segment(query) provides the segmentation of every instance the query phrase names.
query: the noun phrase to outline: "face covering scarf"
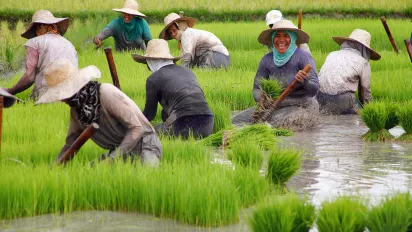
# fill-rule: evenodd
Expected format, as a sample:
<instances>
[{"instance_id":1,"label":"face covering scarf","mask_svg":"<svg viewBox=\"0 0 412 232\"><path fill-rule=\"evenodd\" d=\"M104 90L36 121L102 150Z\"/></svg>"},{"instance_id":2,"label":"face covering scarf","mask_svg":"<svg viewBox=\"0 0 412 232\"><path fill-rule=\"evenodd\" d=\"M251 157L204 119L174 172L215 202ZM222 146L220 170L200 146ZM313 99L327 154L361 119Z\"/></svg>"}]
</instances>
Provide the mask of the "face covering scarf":
<instances>
[{"instance_id":1,"label":"face covering scarf","mask_svg":"<svg viewBox=\"0 0 412 232\"><path fill-rule=\"evenodd\" d=\"M153 73L157 71L161 68L167 65L173 64L173 62L172 60L162 59L148 59L146 60L149 67L149 68L152 72Z\"/></svg>"},{"instance_id":2,"label":"face covering scarf","mask_svg":"<svg viewBox=\"0 0 412 232\"><path fill-rule=\"evenodd\" d=\"M297 37L296 33L291 31L285 31L289 36L291 40L290 43L289 47L286 52L282 54L277 51L276 49L273 41L277 31L274 31L272 34L271 39L272 37L272 41L273 49L272 47L273 53L273 57L274 63L276 67L280 67L286 64L290 59L293 55L297 47L296 43Z\"/></svg>"},{"instance_id":3,"label":"face covering scarf","mask_svg":"<svg viewBox=\"0 0 412 232\"><path fill-rule=\"evenodd\" d=\"M359 51L362 56L363 57L367 60L371 59L370 58L370 50L363 45L357 42L351 41L346 41L341 44L341 49L354 49L358 51Z\"/></svg>"},{"instance_id":4,"label":"face covering scarf","mask_svg":"<svg viewBox=\"0 0 412 232\"><path fill-rule=\"evenodd\" d=\"M94 122L98 122L100 115L100 105L99 92L100 84L95 81L90 81L73 96L67 100L70 107L74 107L78 115L78 118L82 125L86 127Z\"/></svg>"}]
</instances>

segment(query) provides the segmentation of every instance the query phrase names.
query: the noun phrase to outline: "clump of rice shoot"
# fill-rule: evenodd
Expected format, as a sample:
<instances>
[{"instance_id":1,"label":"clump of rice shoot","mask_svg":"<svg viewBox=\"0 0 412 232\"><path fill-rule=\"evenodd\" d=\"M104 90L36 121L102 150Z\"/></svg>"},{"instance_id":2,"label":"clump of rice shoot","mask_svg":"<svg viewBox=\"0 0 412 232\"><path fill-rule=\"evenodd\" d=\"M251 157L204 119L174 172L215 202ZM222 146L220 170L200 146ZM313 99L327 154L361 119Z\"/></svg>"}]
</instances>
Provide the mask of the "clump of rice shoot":
<instances>
[{"instance_id":1,"label":"clump of rice shoot","mask_svg":"<svg viewBox=\"0 0 412 232\"><path fill-rule=\"evenodd\" d=\"M293 136L294 134L295 133L291 130L284 128L272 128L272 133L276 136Z\"/></svg>"},{"instance_id":2,"label":"clump of rice shoot","mask_svg":"<svg viewBox=\"0 0 412 232\"><path fill-rule=\"evenodd\" d=\"M226 104L218 102L219 103L209 103L210 108L213 113L214 118L214 122L213 133L215 133L225 128L227 128L231 126L232 125L231 121L230 112L230 107Z\"/></svg>"},{"instance_id":3,"label":"clump of rice shoot","mask_svg":"<svg viewBox=\"0 0 412 232\"><path fill-rule=\"evenodd\" d=\"M309 231L313 224L315 217L315 207L304 199L300 199L296 194L289 194L284 196L276 196L260 204L249 219L249 223L253 231L256 232L265 231L282 232L286 231L297 232Z\"/></svg>"},{"instance_id":4,"label":"clump of rice shoot","mask_svg":"<svg viewBox=\"0 0 412 232\"><path fill-rule=\"evenodd\" d=\"M367 223L366 223L368 228L370 232L377 231L393 232L402 231L411 231L411 227L412 219L411 211L412 201L410 193L398 193L390 197L385 197L380 203L380 204L372 208L368 214Z\"/></svg>"},{"instance_id":5,"label":"clump of rice shoot","mask_svg":"<svg viewBox=\"0 0 412 232\"><path fill-rule=\"evenodd\" d=\"M267 177L270 181L276 185L280 185L286 182L300 169L301 165L301 156L302 152L297 150L287 149L275 149L270 152L268 160Z\"/></svg>"},{"instance_id":6,"label":"clump of rice shoot","mask_svg":"<svg viewBox=\"0 0 412 232\"><path fill-rule=\"evenodd\" d=\"M408 142L412 141L412 101L408 101L408 102L404 104L398 109L397 114L396 114L399 120L399 123L405 131L405 133L398 137L397 140L402 141Z\"/></svg>"},{"instance_id":7,"label":"clump of rice shoot","mask_svg":"<svg viewBox=\"0 0 412 232\"><path fill-rule=\"evenodd\" d=\"M220 131L216 133L209 136L202 140L205 145L210 146L221 146L230 148L232 144L239 140L244 140L246 139L251 140L260 145L263 149L268 150L273 148L276 146L277 140L272 132L272 128L265 124L254 124L240 128L232 127L228 129Z\"/></svg>"},{"instance_id":8,"label":"clump of rice shoot","mask_svg":"<svg viewBox=\"0 0 412 232\"><path fill-rule=\"evenodd\" d=\"M248 139L243 139L241 140L237 140L233 143L231 144L231 148L227 153L228 158L233 162L233 163L238 164L244 167L248 167L259 170L262 166L263 160L263 156L261 147L255 141Z\"/></svg>"},{"instance_id":9,"label":"clump of rice shoot","mask_svg":"<svg viewBox=\"0 0 412 232\"><path fill-rule=\"evenodd\" d=\"M341 231L342 232L361 232L365 231L366 223L366 215L368 211L362 199L360 199L354 196L341 196L332 201L324 201L318 214L316 223L319 232Z\"/></svg>"},{"instance_id":10,"label":"clump of rice shoot","mask_svg":"<svg viewBox=\"0 0 412 232\"><path fill-rule=\"evenodd\" d=\"M361 116L364 123L369 127L369 131L360 137L366 141L386 141L390 140L394 138L388 131L385 127L385 125L388 119L388 111L384 102L372 102L365 105L361 112Z\"/></svg>"},{"instance_id":11,"label":"clump of rice shoot","mask_svg":"<svg viewBox=\"0 0 412 232\"><path fill-rule=\"evenodd\" d=\"M278 80L265 79L261 79L260 82L261 87L264 92L271 98L273 99L277 99L279 97L283 90L283 86L281 84Z\"/></svg>"},{"instance_id":12,"label":"clump of rice shoot","mask_svg":"<svg viewBox=\"0 0 412 232\"><path fill-rule=\"evenodd\" d=\"M388 114L387 119L385 123L385 129L388 130L398 125L399 124L399 120L397 116L397 113L400 107L398 103L392 102L386 104L387 116Z\"/></svg>"}]
</instances>

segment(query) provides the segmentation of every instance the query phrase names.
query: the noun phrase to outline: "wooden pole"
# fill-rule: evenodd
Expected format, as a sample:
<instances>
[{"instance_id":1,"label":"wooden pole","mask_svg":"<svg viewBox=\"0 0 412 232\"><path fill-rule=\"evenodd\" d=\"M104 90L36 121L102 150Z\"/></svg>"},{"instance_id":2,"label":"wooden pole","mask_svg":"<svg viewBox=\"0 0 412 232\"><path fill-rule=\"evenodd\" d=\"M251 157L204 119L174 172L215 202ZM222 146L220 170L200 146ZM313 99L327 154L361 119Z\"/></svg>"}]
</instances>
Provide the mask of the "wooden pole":
<instances>
[{"instance_id":1,"label":"wooden pole","mask_svg":"<svg viewBox=\"0 0 412 232\"><path fill-rule=\"evenodd\" d=\"M182 50L180 49L182 48L181 41L178 41L178 50ZM179 15L181 18L184 17L184 11L180 11L179 14Z\"/></svg>"},{"instance_id":2,"label":"wooden pole","mask_svg":"<svg viewBox=\"0 0 412 232\"><path fill-rule=\"evenodd\" d=\"M273 112L279 108L281 103L293 90L296 86L297 82L298 83L296 79L294 79L290 85L289 83L289 85L276 100L276 101L273 105L262 117L260 121L261 122L265 122L273 113ZM307 73L309 73L310 72L312 68L310 64L308 64L304 67L303 71Z\"/></svg>"},{"instance_id":3,"label":"wooden pole","mask_svg":"<svg viewBox=\"0 0 412 232\"><path fill-rule=\"evenodd\" d=\"M71 160L78 151L84 144L94 133L99 128L98 124L94 123L92 123L85 129L73 143L57 161L58 165L59 164L65 163Z\"/></svg>"},{"instance_id":4,"label":"wooden pole","mask_svg":"<svg viewBox=\"0 0 412 232\"><path fill-rule=\"evenodd\" d=\"M118 77L116 68L113 57L112 52L112 51L111 47L106 47L104 49L108 63L112 79L113 83L117 88L121 90L120 83Z\"/></svg>"},{"instance_id":5,"label":"wooden pole","mask_svg":"<svg viewBox=\"0 0 412 232\"><path fill-rule=\"evenodd\" d=\"M406 39L404 40L406 47L407 51L409 55L411 61L412 63L412 45L410 40Z\"/></svg>"},{"instance_id":6,"label":"wooden pole","mask_svg":"<svg viewBox=\"0 0 412 232\"><path fill-rule=\"evenodd\" d=\"M380 19L383 25L387 35L393 47L395 52L398 53L399 53L398 49L392 35L388 26L386 22L386 20L384 16L383 15Z\"/></svg>"},{"instance_id":7,"label":"wooden pole","mask_svg":"<svg viewBox=\"0 0 412 232\"><path fill-rule=\"evenodd\" d=\"M2 118L4 103L4 97L2 96L0 96L0 156L1 154L1 149L2 133L2 120L3 116Z\"/></svg>"},{"instance_id":8,"label":"wooden pole","mask_svg":"<svg viewBox=\"0 0 412 232\"><path fill-rule=\"evenodd\" d=\"M302 27L302 9L299 9L298 14L298 29L301 29ZM297 44L298 48L300 48L300 44Z\"/></svg>"}]
</instances>

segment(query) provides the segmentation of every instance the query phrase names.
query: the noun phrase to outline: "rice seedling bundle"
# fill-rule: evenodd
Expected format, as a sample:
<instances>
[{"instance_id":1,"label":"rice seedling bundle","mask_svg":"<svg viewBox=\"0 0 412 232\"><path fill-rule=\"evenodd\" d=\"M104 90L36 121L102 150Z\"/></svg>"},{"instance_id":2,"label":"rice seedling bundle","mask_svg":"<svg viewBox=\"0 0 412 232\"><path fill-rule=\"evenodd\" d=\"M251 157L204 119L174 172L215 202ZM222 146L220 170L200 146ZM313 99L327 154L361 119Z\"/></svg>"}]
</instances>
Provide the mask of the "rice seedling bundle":
<instances>
[{"instance_id":1,"label":"rice seedling bundle","mask_svg":"<svg viewBox=\"0 0 412 232\"><path fill-rule=\"evenodd\" d=\"M281 184L287 181L300 169L301 165L301 151L294 150L290 149L277 149L270 151L269 155L267 173L267 177L272 183L276 184Z\"/></svg>"},{"instance_id":2,"label":"rice seedling bundle","mask_svg":"<svg viewBox=\"0 0 412 232\"><path fill-rule=\"evenodd\" d=\"M372 208L369 213L367 219L367 227L370 232L391 232L410 231L411 227L412 219L412 199L409 193L398 193L391 197L388 196L380 202L380 204Z\"/></svg>"},{"instance_id":3,"label":"rice seedling bundle","mask_svg":"<svg viewBox=\"0 0 412 232\"><path fill-rule=\"evenodd\" d=\"M275 99L279 97L283 90L283 86L277 80L265 79L261 79L260 82L262 90L267 94L270 98Z\"/></svg>"},{"instance_id":4,"label":"rice seedling bundle","mask_svg":"<svg viewBox=\"0 0 412 232\"><path fill-rule=\"evenodd\" d=\"M388 120L388 112L386 108L386 103L382 102L372 102L365 105L361 112L362 119L364 123L369 127L369 131L360 137L366 141L385 141L393 139L393 136L384 128Z\"/></svg>"},{"instance_id":5,"label":"rice seedling bundle","mask_svg":"<svg viewBox=\"0 0 412 232\"><path fill-rule=\"evenodd\" d=\"M297 195L291 194L283 196L276 196L260 204L249 219L249 223L253 231L258 232L265 231L278 232L308 232L312 226L315 218L315 210L314 206L301 199Z\"/></svg>"},{"instance_id":6,"label":"rice seedling bundle","mask_svg":"<svg viewBox=\"0 0 412 232\"><path fill-rule=\"evenodd\" d=\"M199 143L192 137L187 139L183 141L179 139L167 137L162 137L161 141L163 150L162 162L174 163L176 162L180 163L184 162L193 163L201 163L210 160L210 156L208 153L208 149L203 143Z\"/></svg>"},{"instance_id":7,"label":"rice seedling bundle","mask_svg":"<svg viewBox=\"0 0 412 232\"><path fill-rule=\"evenodd\" d=\"M214 117L214 122L213 133L215 133L231 126L231 123L230 110L228 105L223 103L218 103L210 102L209 105L210 108L213 113Z\"/></svg>"},{"instance_id":8,"label":"rice seedling bundle","mask_svg":"<svg viewBox=\"0 0 412 232\"><path fill-rule=\"evenodd\" d=\"M236 164L246 167L250 167L250 168L259 170L261 168L263 161L263 152L260 146L255 141L248 139L239 139L232 143L230 149L226 153L229 159Z\"/></svg>"},{"instance_id":9,"label":"rice seedling bundle","mask_svg":"<svg viewBox=\"0 0 412 232\"><path fill-rule=\"evenodd\" d=\"M388 130L398 125L399 124L399 120L396 114L398 112L399 108L400 107L398 103L392 102L388 102L386 103L387 119L385 123L385 129Z\"/></svg>"},{"instance_id":10,"label":"rice seedling bundle","mask_svg":"<svg viewBox=\"0 0 412 232\"><path fill-rule=\"evenodd\" d=\"M399 120L399 123L405 131L405 133L397 138L398 139L396 140L409 142L412 141L412 101L408 101L399 108L397 112L397 116Z\"/></svg>"},{"instance_id":11,"label":"rice seedling bundle","mask_svg":"<svg viewBox=\"0 0 412 232\"><path fill-rule=\"evenodd\" d=\"M318 213L316 224L319 232L341 231L342 232L364 232L366 224L366 220L367 208L362 201L362 199L359 199L353 196L341 196L332 201L326 201L322 203L320 211Z\"/></svg>"}]
</instances>

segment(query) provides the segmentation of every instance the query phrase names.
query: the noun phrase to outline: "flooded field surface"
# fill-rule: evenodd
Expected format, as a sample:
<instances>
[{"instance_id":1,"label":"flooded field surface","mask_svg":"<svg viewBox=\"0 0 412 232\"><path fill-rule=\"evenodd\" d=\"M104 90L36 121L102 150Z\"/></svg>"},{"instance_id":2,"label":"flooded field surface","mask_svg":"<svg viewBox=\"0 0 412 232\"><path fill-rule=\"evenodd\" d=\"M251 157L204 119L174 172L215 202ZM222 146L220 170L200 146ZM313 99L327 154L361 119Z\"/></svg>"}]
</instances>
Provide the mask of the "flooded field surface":
<instances>
[{"instance_id":1,"label":"flooded field surface","mask_svg":"<svg viewBox=\"0 0 412 232\"><path fill-rule=\"evenodd\" d=\"M359 116L324 116L319 119L319 124L316 129L310 132L295 133L295 136L282 138L281 146L298 148L304 150L303 162L300 172L287 183L289 189L297 192L301 195L306 195L314 204L319 205L322 201L333 198L341 194L359 194L369 199L373 203L378 201L383 197L396 191L407 191L412 183L412 144L393 142L380 143L376 142L364 142L359 137L368 130ZM0 231L148 231L250 231L246 222L246 215L250 210L241 211L240 223L226 227L212 228L199 228L182 224L174 220L161 219L143 214L93 211L87 212L76 212L64 215L45 215L29 218L24 218L8 221L3 221L0 225ZM397 127L389 131L396 137L403 133L402 127Z\"/></svg>"}]
</instances>

